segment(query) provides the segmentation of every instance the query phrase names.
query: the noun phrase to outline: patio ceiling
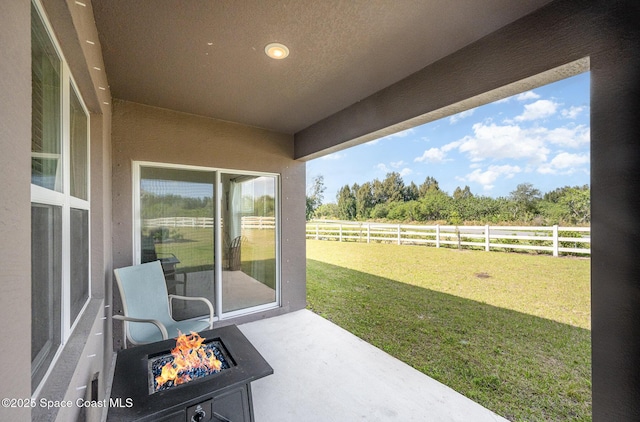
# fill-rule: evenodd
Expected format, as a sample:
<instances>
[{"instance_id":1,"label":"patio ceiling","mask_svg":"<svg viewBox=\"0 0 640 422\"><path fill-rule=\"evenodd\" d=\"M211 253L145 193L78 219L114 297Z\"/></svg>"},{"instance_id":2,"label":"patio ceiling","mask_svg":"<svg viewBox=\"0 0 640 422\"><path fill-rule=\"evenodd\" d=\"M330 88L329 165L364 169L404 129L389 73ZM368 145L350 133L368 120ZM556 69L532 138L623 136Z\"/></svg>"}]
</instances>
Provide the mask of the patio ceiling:
<instances>
[{"instance_id":1,"label":"patio ceiling","mask_svg":"<svg viewBox=\"0 0 640 422\"><path fill-rule=\"evenodd\" d=\"M546 4L549 0L353 0L285 0L256 0L252 1L220 0L206 2L170 0L92 0L112 96L116 98L293 134L373 94ZM290 56L283 60L269 59L264 52L265 45L273 42L284 43L290 50Z\"/></svg>"}]
</instances>

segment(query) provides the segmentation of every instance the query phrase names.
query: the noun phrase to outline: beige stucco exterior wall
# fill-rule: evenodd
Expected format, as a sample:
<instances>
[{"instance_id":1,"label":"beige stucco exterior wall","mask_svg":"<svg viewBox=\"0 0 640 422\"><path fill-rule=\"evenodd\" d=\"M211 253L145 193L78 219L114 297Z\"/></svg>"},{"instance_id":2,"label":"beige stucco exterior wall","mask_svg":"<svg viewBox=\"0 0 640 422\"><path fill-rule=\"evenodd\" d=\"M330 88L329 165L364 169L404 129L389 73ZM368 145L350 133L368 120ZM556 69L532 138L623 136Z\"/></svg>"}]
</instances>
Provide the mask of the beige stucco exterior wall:
<instances>
[{"instance_id":1,"label":"beige stucco exterior wall","mask_svg":"<svg viewBox=\"0 0 640 422\"><path fill-rule=\"evenodd\" d=\"M107 76L92 74L91 69L103 62L100 47L91 49L85 40L98 38L89 0L81 6L72 1L42 0L43 8L91 115L91 275L92 297L36 400L36 407L0 408L0 420L74 420L78 417L91 421L100 420L102 411L83 411L76 407L63 412L57 408L47 409L40 406L40 399L53 400L73 399L86 396L90 390L89 383L94 374L99 374L99 395L104 398L111 361L110 322L102 319L105 314L105 297L110 285L111 273L111 220L110 109L109 92L98 89ZM3 366L4 381L0 387L1 398L28 399L32 395L31 374L31 223L30 200L31 123L31 0L14 0L0 3L0 99L0 140L3 152L0 156L0 233L3 239L1 256L3 270L1 274L3 290L0 300L1 335L0 355L11 358L11 362Z\"/></svg>"},{"instance_id":2,"label":"beige stucco exterior wall","mask_svg":"<svg viewBox=\"0 0 640 422\"><path fill-rule=\"evenodd\" d=\"M293 140L292 136L237 124L124 101L114 100L112 133L113 139L113 219L114 225L113 242L113 268L131 265L133 261L133 229L132 162L142 161L200 166L212 168L268 172L280 174L281 236L281 308L233 321L237 322L271 316L302 308L306 306L305 271L305 163L293 160ZM116 342L121 337L116 335Z\"/></svg>"},{"instance_id":3,"label":"beige stucco exterior wall","mask_svg":"<svg viewBox=\"0 0 640 422\"><path fill-rule=\"evenodd\" d=\"M0 273L0 283L4 292L0 297L0 331L2 338L12 340L0 342L0 355L12 357L11 364L3 366L3 378L13 381L0 383L0 397L30 397L30 391L30 307L31 295L30 272L30 141L31 134L30 4L27 0L0 3L0 94L0 143L3 149L0 158L0 236L4 241L0 243L0 255L3 269ZM29 420L29 408L17 409L0 408L0 420Z\"/></svg>"}]
</instances>

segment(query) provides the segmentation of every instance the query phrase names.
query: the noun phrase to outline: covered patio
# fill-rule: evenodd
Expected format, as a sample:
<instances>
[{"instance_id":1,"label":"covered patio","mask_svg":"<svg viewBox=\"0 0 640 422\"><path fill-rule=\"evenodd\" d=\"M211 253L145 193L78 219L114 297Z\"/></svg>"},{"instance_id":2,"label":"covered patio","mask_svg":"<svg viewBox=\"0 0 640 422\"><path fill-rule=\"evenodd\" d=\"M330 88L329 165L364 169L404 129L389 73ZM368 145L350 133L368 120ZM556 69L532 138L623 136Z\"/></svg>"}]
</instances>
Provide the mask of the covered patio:
<instances>
[{"instance_id":1,"label":"covered patio","mask_svg":"<svg viewBox=\"0 0 640 422\"><path fill-rule=\"evenodd\" d=\"M28 403L107 400L115 354L121 349L122 326L111 317L122 311L112 270L141 262L143 204L145 170L156 176L147 179L208 188L190 194L205 210L201 214L215 222L206 249L207 268L215 268L216 325L238 324L274 367L277 374L255 383L257 420L370 419L495 420L493 414L306 311L305 192L306 162L586 71L591 71L592 325L592 365L593 421L640 420L640 262L636 255L640 226L640 127L637 116L640 105L640 8L636 0L282 1L247 1L13 0L0 3L0 140L1 144L0 225L3 293L0 297L3 340L0 355L7 357L0 396ZM271 217L276 227L253 262L264 271L266 288L241 280L242 289L223 289L223 228L236 218ZM1 420L102 421L108 408L37 406L0 407ZM287 44L289 57L275 60L266 54L271 43ZM227 313L221 296L225 296L244 309ZM230 182L243 186L242 200L234 201ZM180 197L175 189L153 194ZM194 250L204 240L188 238Z\"/></svg>"},{"instance_id":2,"label":"covered patio","mask_svg":"<svg viewBox=\"0 0 640 422\"><path fill-rule=\"evenodd\" d=\"M308 310L301 310L285 315L240 325L240 329L274 369L274 374L252 383L256 420L267 422L294 422L357 421L411 421L494 422L506 420L476 403L362 340L334 324Z\"/></svg>"}]
</instances>

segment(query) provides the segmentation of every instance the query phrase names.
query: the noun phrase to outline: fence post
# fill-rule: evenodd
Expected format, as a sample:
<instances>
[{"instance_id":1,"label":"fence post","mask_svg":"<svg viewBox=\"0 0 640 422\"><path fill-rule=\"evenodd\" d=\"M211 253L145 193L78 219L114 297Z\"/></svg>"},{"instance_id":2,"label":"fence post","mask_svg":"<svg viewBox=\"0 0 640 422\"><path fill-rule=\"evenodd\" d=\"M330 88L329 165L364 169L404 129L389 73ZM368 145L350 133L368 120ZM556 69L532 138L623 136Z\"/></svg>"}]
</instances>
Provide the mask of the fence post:
<instances>
[{"instance_id":1,"label":"fence post","mask_svg":"<svg viewBox=\"0 0 640 422\"><path fill-rule=\"evenodd\" d=\"M319 223L316 223L316 240L319 240Z\"/></svg>"},{"instance_id":2,"label":"fence post","mask_svg":"<svg viewBox=\"0 0 640 422\"><path fill-rule=\"evenodd\" d=\"M559 245L558 236L559 234L558 229L558 225L554 225L553 228L553 256L558 258L559 254Z\"/></svg>"},{"instance_id":3,"label":"fence post","mask_svg":"<svg viewBox=\"0 0 640 422\"><path fill-rule=\"evenodd\" d=\"M398 224L397 231L397 244L400 245L401 245L401 226L402 225Z\"/></svg>"},{"instance_id":4,"label":"fence post","mask_svg":"<svg viewBox=\"0 0 640 422\"><path fill-rule=\"evenodd\" d=\"M436 248L439 248L440 246L440 227L438 223L436 226Z\"/></svg>"},{"instance_id":5,"label":"fence post","mask_svg":"<svg viewBox=\"0 0 640 422\"><path fill-rule=\"evenodd\" d=\"M367 243L370 243L370 226L371 226L369 222L367 225Z\"/></svg>"},{"instance_id":6,"label":"fence post","mask_svg":"<svg viewBox=\"0 0 640 422\"><path fill-rule=\"evenodd\" d=\"M342 242L343 233L342 232L342 223L339 223L339 242Z\"/></svg>"},{"instance_id":7,"label":"fence post","mask_svg":"<svg viewBox=\"0 0 640 422\"><path fill-rule=\"evenodd\" d=\"M485 251L490 251L490 229L488 224L486 225L485 226Z\"/></svg>"}]
</instances>

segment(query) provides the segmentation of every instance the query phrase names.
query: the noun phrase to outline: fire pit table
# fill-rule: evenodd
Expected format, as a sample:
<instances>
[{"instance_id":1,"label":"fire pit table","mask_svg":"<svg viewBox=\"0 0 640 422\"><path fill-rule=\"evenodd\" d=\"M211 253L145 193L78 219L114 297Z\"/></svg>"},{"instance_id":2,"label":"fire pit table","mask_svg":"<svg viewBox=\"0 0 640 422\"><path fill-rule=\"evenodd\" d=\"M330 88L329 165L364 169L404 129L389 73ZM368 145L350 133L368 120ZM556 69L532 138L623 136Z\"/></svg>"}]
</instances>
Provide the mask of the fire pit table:
<instances>
[{"instance_id":1,"label":"fire pit table","mask_svg":"<svg viewBox=\"0 0 640 422\"><path fill-rule=\"evenodd\" d=\"M112 388L107 421L199 422L216 421L254 421L250 382L274 373L271 367L235 325L202 332L197 337L205 350L199 352L204 358L216 363L211 371L199 370L159 386L160 372L163 365L172 368L172 353L177 353L176 338L131 348L118 352Z\"/></svg>"}]
</instances>

